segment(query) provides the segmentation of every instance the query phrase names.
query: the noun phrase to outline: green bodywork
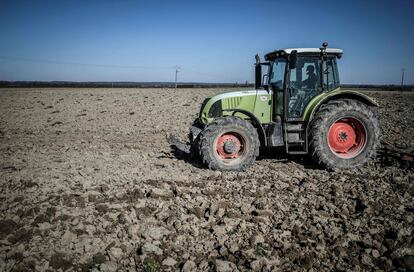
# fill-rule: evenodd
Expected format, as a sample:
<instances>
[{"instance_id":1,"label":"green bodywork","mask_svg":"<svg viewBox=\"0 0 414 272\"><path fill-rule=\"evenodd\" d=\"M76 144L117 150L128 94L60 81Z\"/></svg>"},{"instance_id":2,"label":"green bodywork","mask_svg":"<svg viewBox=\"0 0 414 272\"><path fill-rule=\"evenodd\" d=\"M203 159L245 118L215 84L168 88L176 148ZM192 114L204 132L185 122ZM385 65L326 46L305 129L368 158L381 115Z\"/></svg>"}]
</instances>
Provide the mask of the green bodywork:
<instances>
[{"instance_id":1,"label":"green bodywork","mask_svg":"<svg viewBox=\"0 0 414 272\"><path fill-rule=\"evenodd\" d=\"M319 107L323 104L333 99L347 98L352 99L358 100L370 106L378 106L378 103L372 98L360 92L351 90L343 90L338 88L329 92L319 94L312 99L305 108L303 116L301 120L307 122L313 119L314 114Z\"/></svg>"},{"instance_id":2,"label":"green bodywork","mask_svg":"<svg viewBox=\"0 0 414 272\"><path fill-rule=\"evenodd\" d=\"M274 115L283 115L283 92L278 92L276 96L276 100L275 114L273 114L273 96L271 91L261 90L250 90L246 91L241 91L224 93L209 97L203 108L201 109L199 118L202 124L207 124L216 118L218 116L209 116L210 109L216 102L220 103L222 112L221 116L233 115L233 111L225 111L231 109L242 109L254 115L261 124L269 123L273 121ZM321 93L313 98L306 106L300 121L308 122L312 119L315 112L321 105L333 99L348 98L358 100L370 106L378 106L377 102L365 94L351 90L343 90L339 88L328 92ZM246 119L250 119L250 117L237 111L234 115Z\"/></svg>"},{"instance_id":3,"label":"green bodywork","mask_svg":"<svg viewBox=\"0 0 414 272\"><path fill-rule=\"evenodd\" d=\"M222 116L232 115L232 111L224 111L230 109L240 109L245 110L251 113L262 123L267 123L271 122L272 116L272 97L271 92L263 91L249 90L247 91L229 92L220 94L207 98L208 100L204 107L200 112L200 121L204 124L211 122L215 117L209 116L209 112L214 103L220 101L222 111ZM244 119L249 119L247 116L239 112L233 114L240 117Z\"/></svg>"}]
</instances>

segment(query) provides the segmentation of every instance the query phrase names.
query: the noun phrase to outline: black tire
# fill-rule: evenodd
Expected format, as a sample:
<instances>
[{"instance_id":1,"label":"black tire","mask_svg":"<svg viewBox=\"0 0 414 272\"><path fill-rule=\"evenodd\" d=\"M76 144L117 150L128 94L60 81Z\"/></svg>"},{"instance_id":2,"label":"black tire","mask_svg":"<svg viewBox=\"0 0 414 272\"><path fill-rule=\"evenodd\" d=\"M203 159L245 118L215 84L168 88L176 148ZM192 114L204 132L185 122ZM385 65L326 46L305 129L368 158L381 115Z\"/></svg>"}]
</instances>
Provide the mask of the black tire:
<instances>
[{"instance_id":1,"label":"black tire","mask_svg":"<svg viewBox=\"0 0 414 272\"><path fill-rule=\"evenodd\" d=\"M213 170L234 171L238 171L246 169L249 166L254 163L255 159L259 154L259 150L260 144L257 131L250 122L237 117L220 117L211 122L200 134L199 143L199 155L204 165ZM219 147L217 144L220 137L237 137L241 146L237 149L237 154L233 153L225 156L238 156L234 158L223 158L220 154ZM226 147L222 147L224 151Z\"/></svg>"},{"instance_id":2,"label":"black tire","mask_svg":"<svg viewBox=\"0 0 414 272\"><path fill-rule=\"evenodd\" d=\"M309 146L312 159L319 165L329 170L342 169L348 169L361 166L365 164L375 157L377 149L380 143L380 134L379 123L376 114L366 105L358 101L350 99L341 99L331 101L321 106L310 124ZM338 150L335 141L347 141L347 134L338 134L338 140L334 137L327 137L335 134L329 130L334 124L343 123L348 123L354 128L355 134L355 144L347 151Z\"/></svg>"}]
</instances>

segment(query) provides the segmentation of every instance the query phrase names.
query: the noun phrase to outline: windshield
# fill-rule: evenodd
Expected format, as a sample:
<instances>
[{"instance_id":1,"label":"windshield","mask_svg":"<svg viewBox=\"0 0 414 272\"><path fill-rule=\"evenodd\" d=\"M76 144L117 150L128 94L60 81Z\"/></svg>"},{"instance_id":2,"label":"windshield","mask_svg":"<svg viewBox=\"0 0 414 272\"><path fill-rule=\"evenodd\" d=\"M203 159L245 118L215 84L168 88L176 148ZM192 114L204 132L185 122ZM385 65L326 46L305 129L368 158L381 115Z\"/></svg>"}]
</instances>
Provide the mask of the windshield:
<instances>
[{"instance_id":1,"label":"windshield","mask_svg":"<svg viewBox=\"0 0 414 272\"><path fill-rule=\"evenodd\" d=\"M277 58L272 62L271 69L271 73L269 83L273 86L271 87L276 88L280 90L283 89L284 80L286 64L286 59L284 58Z\"/></svg>"}]
</instances>

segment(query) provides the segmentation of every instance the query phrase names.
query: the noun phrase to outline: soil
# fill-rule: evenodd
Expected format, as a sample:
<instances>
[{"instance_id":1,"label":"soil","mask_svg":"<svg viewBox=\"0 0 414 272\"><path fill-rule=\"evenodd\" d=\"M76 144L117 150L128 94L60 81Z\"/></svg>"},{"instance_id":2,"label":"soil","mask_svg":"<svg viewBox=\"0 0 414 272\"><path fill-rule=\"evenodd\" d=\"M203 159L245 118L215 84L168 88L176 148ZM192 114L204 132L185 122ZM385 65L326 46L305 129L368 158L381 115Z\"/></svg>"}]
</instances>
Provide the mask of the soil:
<instances>
[{"instance_id":1,"label":"soil","mask_svg":"<svg viewBox=\"0 0 414 272\"><path fill-rule=\"evenodd\" d=\"M219 271L352 270L414 270L413 220L414 216L414 173L411 161L403 161L381 154L374 163L362 168L339 172L318 169L307 157L288 157L280 150L261 150L261 157L245 172L219 172L206 169L188 153L185 144L170 144L176 140L186 141L189 126L198 114L200 104L205 97L224 91L220 89L72 89L67 88L23 89L0 89L0 271L116 271L209 271ZM379 113L384 140L411 153L414 148L414 93L384 92L369 92L380 104Z\"/></svg>"}]
</instances>

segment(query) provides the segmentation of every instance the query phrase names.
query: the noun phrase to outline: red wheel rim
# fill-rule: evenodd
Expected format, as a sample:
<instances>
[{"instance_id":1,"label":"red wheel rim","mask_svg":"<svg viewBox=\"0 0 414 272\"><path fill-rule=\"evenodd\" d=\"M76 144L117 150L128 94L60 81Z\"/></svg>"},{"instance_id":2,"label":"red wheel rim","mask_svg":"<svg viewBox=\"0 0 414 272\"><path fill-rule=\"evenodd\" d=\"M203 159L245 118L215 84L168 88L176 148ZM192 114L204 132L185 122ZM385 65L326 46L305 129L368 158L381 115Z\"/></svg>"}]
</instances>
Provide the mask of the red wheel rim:
<instances>
[{"instance_id":1,"label":"red wheel rim","mask_svg":"<svg viewBox=\"0 0 414 272\"><path fill-rule=\"evenodd\" d=\"M219 136L216 142L216 150L217 154L221 159L226 160L234 160L239 158L243 155L245 148L245 142L243 137L237 133L232 132L228 132L223 134Z\"/></svg>"},{"instance_id":2,"label":"red wheel rim","mask_svg":"<svg viewBox=\"0 0 414 272\"><path fill-rule=\"evenodd\" d=\"M363 149L365 145L366 141L366 132L365 128L360 121L354 118L342 118L331 125L328 132L328 143L331 150L334 154L342 158L352 158L358 155Z\"/></svg>"}]
</instances>

